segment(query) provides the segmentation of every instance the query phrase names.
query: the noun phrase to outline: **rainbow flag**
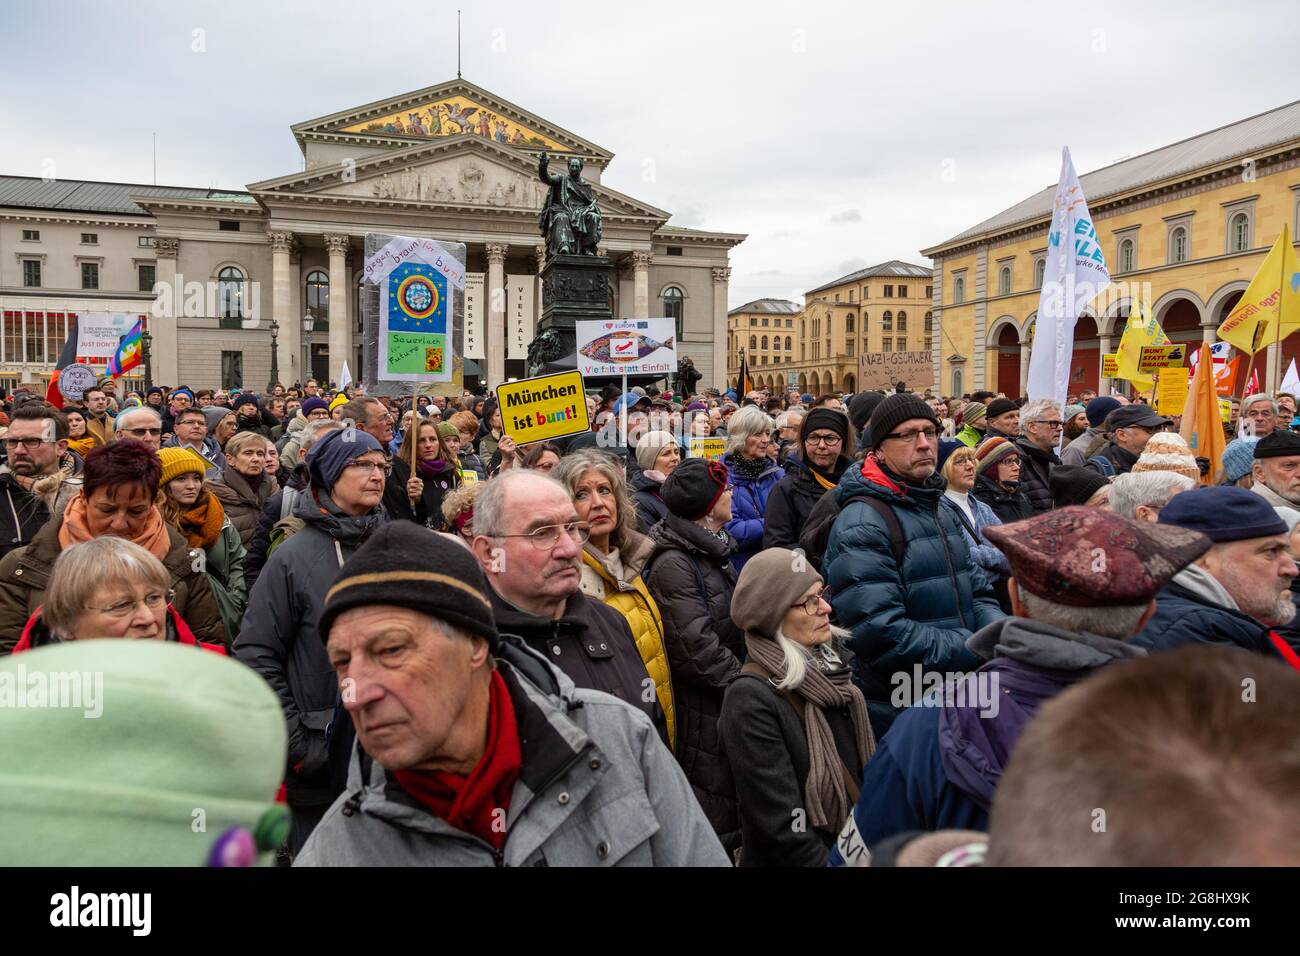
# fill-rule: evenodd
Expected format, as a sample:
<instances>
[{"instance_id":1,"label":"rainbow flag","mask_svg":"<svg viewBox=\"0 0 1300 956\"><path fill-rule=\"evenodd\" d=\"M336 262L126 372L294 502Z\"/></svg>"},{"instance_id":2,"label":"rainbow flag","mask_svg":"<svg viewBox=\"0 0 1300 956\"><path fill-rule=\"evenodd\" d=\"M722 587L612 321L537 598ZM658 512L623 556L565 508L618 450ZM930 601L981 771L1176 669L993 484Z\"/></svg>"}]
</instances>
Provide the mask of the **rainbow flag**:
<instances>
[{"instance_id":1,"label":"rainbow flag","mask_svg":"<svg viewBox=\"0 0 1300 956\"><path fill-rule=\"evenodd\" d=\"M119 342L115 355L109 360L107 368L109 376L116 378L142 363L142 349L143 319L141 319L125 334Z\"/></svg>"}]
</instances>

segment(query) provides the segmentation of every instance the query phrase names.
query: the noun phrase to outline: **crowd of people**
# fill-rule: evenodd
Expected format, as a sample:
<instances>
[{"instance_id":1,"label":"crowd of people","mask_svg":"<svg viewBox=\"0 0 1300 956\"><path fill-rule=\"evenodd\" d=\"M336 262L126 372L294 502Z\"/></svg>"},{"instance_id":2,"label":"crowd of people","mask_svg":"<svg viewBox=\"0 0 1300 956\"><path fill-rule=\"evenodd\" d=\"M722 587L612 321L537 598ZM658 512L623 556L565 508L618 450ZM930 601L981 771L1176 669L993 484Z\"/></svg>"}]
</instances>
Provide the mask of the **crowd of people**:
<instances>
[{"instance_id":1,"label":"crowd of people","mask_svg":"<svg viewBox=\"0 0 1300 956\"><path fill-rule=\"evenodd\" d=\"M84 781L81 799L60 807L81 820L75 838L137 826L141 862L227 864L270 854L292 865L1136 865L1300 863L1300 832L1283 820L1300 792L1300 750L1293 741L1300 702L1300 424L1293 395L1253 395L1235 405L1222 461L1196 459L1171 420L1141 401L1083 391L1063 404L983 392L949 399L897 389L849 395L607 388L588 394L589 432L516 446L491 395L384 397L308 383L263 394L181 387L120 396L111 378L59 409L27 391L1 396L0 681L17 667L98 672L125 702L105 710L105 723L145 737L149 769L103 767L100 780L61 764L113 740L99 724L81 746L51 747L31 772L34 790L64 793L64 772ZM159 768L200 758L229 763L195 775L210 788L219 839L162 825L202 796L148 802L129 812L94 798L96 787L175 788L185 775ZM0 849L14 863L48 852L55 829L0 824ZM30 752L77 728L0 707L0 721L20 721ZM132 638L174 649L115 655L100 638ZM694 437L725 439L720 459L692 454ZM218 696L207 715L193 696L210 686ZM282 719L272 733L263 716L274 699ZM246 694L248 720L226 695Z\"/></svg>"}]
</instances>

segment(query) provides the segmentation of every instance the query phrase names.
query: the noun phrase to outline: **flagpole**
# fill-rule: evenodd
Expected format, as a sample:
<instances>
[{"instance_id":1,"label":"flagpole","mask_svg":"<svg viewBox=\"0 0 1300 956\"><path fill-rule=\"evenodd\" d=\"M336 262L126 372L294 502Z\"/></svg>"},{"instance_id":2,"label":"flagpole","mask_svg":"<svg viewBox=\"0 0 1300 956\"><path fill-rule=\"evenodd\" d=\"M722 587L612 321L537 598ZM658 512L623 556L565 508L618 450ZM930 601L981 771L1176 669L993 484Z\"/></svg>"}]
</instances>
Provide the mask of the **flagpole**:
<instances>
[{"instance_id":1,"label":"flagpole","mask_svg":"<svg viewBox=\"0 0 1300 956\"><path fill-rule=\"evenodd\" d=\"M1279 294L1275 335L1276 353L1276 365L1277 377L1274 383L1273 392L1279 391L1282 375L1282 364L1283 358L1280 346L1282 339L1281 333L1283 314L1283 301L1285 297L1285 280L1286 246L1289 242L1288 229L1288 224L1284 223L1283 228L1283 247L1280 251L1279 262Z\"/></svg>"}]
</instances>

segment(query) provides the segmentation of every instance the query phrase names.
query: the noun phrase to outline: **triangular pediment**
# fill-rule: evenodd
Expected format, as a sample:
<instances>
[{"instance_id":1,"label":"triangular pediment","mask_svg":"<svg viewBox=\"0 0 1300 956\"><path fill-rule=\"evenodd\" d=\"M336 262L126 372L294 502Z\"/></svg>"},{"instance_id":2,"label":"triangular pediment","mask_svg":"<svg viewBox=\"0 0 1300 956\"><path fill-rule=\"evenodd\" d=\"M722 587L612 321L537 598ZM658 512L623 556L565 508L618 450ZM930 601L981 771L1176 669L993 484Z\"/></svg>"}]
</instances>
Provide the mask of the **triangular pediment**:
<instances>
[{"instance_id":1,"label":"triangular pediment","mask_svg":"<svg viewBox=\"0 0 1300 956\"><path fill-rule=\"evenodd\" d=\"M505 100L466 81L458 79L294 125L292 129L301 147L311 138L401 149L416 143L465 135L519 150L576 153L605 166L614 154Z\"/></svg>"},{"instance_id":2,"label":"triangular pediment","mask_svg":"<svg viewBox=\"0 0 1300 956\"><path fill-rule=\"evenodd\" d=\"M318 198L323 202L355 200L400 203L425 203L442 206L541 210L547 188L539 181L537 157L467 133L436 141L384 153L358 162L338 164L251 184L248 190L260 198L293 197L298 200ZM598 184L593 184L603 211L612 216L667 221L669 213ZM557 162L550 167L553 174L563 172L563 163Z\"/></svg>"}]
</instances>

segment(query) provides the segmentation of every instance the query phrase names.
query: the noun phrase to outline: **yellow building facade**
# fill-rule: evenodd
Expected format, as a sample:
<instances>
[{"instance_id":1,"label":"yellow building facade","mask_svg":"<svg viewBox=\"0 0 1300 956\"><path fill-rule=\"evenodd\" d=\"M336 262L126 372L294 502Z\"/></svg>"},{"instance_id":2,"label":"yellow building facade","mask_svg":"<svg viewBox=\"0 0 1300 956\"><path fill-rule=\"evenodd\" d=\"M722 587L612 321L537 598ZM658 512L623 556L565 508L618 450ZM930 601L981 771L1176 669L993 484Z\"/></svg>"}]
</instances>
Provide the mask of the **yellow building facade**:
<instances>
[{"instance_id":1,"label":"yellow building facade","mask_svg":"<svg viewBox=\"0 0 1300 956\"><path fill-rule=\"evenodd\" d=\"M1134 299L1146 301L1173 342L1214 341L1215 330L1233 308L1286 223L1300 227L1300 101L1080 176L1113 283L1078 319L1070 384L1072 394L1084 388L1108 390L1113 384L1101 377L1101 354L1115 350ZM984 388L1013 397L1024 393L1034 323L1039 303L1055 185L952 238L921 252L933 259L934 364L943 395L959 395ZM1268 382L1277 383L1288 361L1300 353L1300 335L1268 349Z\"/></svg>"},{"instance_id":2,"label":"yellow building facade","mask_svg":"<svg viewBox=\"0 0 1300 956\"><path fill-rule=\"evenodd\" d=\"M755 385L779 392L786 382L785 371L797 353L796 328L800 308L797 303L785 299L765 298L746 303L727 313L727 383L733 386L737 384L742 352Z\"/></svg>"}]
</instances>

